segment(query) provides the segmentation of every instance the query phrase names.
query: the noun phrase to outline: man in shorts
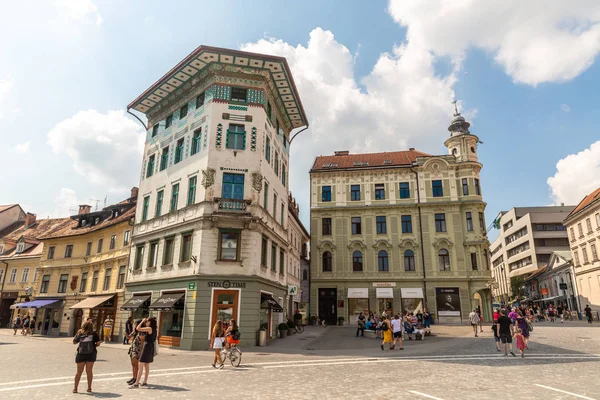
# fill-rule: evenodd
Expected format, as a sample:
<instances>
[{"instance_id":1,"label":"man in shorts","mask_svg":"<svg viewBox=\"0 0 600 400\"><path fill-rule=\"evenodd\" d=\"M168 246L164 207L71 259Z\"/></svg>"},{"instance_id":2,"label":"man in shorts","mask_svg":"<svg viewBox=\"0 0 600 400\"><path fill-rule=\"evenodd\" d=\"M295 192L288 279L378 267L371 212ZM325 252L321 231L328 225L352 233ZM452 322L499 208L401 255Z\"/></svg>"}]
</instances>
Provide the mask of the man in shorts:
<instances>
[{"instance_id":1,"label":"man in shorts","mask_svg":"<svg viewBox=\"0 0 600 400\"><path fill-rule=\"evenodd\" d=\"M513 357L517 357L516 356L513 351L512 338L514 331L513 324L510 318L506 316L506 310L502 309L497 323L498 325L498 330L500 339L503 345L505 356L508 356L507 349L507 343L510 349L510 353Z\"/></svg>"},{"instance_id":2,"label":"man in shorts","mask_svg":"<svg viewBox=\"0 0 600 400\"><path fill-rule=\"evenodd\" d=\"M479 314L478 314L476 309L473 309L471 313L469 314L468 318L471 325L474 331L474 337L478 337L477 331L480 323L480 319Z\"/></svg>"},{"instance_id":3,"label":"man in shorts","mask_svg":"<svg viewBox=\"0 0 600 400\"><path fill-rule=\"evenodd\" d=\"M391 349L394 349L397 342L399 342L399 350L403 350L402 333L402 323L400 319L398 314L396 314L393 320L391 320L392 329L393 337L393 343Z\"/></svg>"},{"instance_id":4,"label":"man in shorts","mask_svg":"<svg viewBox=\"0 0 600 400\"><path fill-rule=\"evenodd\" d=\"M112 330L114 322L111 316L109 314L104 322L103 326L104 342L108 344L111 340L111 338Z\"/></svg>"}]
</instances>

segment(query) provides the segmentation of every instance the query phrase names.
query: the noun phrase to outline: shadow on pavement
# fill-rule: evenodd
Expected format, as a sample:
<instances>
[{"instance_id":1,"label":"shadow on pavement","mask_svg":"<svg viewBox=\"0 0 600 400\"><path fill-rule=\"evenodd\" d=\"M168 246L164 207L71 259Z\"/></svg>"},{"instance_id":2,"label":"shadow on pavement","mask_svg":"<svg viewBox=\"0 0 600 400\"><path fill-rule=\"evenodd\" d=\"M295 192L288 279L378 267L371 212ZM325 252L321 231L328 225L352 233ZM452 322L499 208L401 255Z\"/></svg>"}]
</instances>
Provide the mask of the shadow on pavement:
<instances>
[{"instance_id":1,"label":"shadow on pavement","mask_svg":"<svg viewBox=\"0 0 600 400\"><path fill-rule=\"evenodd\" d=\"M146 390L157 390L173 392L178 392L189 391L189 389L180 387L168 386L164 385L148 384Z\"/></svg>"},{"instance_id":2,"label":"shadow on pavement","mask_svg":"<svg viewBox=\"0 0 600 400\"><path fill-rule=\"evenodd\" d=\"M118 398L123 396L121 394L106 392L97 392L87 393L83 392L79 394L85 394L90 397L103 398Z\"/></svg>"}]
</instances>

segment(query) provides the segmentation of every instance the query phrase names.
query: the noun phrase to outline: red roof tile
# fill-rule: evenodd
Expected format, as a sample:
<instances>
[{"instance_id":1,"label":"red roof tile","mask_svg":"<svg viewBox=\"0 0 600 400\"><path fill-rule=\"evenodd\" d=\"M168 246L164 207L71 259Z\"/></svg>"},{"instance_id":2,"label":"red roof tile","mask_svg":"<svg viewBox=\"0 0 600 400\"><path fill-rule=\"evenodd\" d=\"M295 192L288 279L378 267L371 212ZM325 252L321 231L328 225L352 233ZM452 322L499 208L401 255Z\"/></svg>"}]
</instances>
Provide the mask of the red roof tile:
<instances>
[{"instance_id":1,"label":"red roof tile","mask_svg":"<svg viewBox=\"0 0 600 400\"><path fill-rule=\"evenodd\" d=\"M2 212L15 206L17 206L17 204L13 204L11 205L0 205L0 212Z\"/></svg>"},{"instance_id":2,"label":"red roof tile","mask_svg":"<svg viewBox=\"0 0 600 400\"><path fill-rule=\"evenodd\" d=\"M600 199L600 188L599 188L594 191L585 197L575 208L567 217L567 219L574 215L589 205L596 200Z\"/></svg>"},{"instance_id":3,"label":"red roof tile","mask_svg":"<svg viewBox=\"0 0 600 400\"><path fill-rule=\"evenodd\" d=\"M415 162L417 157L428 157L432 155L412 149L407 151L355 154L343 154L345 152L337 152L342 154L338 154L330 156L317 156L310 172L320 170L329 170L353 168L393 167L394 166L405 166L410 165Z\"/></svg>"}]
</instances>

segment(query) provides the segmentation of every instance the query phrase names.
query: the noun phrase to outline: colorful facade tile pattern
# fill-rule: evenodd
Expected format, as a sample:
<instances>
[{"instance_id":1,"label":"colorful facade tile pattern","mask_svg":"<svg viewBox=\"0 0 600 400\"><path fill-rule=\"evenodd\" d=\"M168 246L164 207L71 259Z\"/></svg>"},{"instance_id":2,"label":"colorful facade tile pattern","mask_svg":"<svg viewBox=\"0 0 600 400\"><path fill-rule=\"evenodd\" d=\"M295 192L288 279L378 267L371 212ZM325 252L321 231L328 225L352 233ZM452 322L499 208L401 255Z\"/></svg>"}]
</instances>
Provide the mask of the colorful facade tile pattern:
<instances>
[{"instance_id":1,"label":"colorful facade tile pattern","mask_svg":"<svg viewBox=\"0 0 600 400\"><path fill-rule=\"evenodd\" d=\"M203 149L206 149L207 147L207 140L208 134L205 133L204 135L203 142ZM208 125L205 125L203 130L204 132L208 132Z\"/></svg>"},{"instance_id":2,"label":"colorful facade tile pattern","mask_svg":"<svg viewBox=\"0 0 600 400\"><path fill-rule=\"evenodd\" d=\"M251 132L251 151L256 151L257 134L257 130L256 127L252 127Z\"/></svg>"},{"instance_id":3,"label":"colorful facade tile pattern","mask_svg":"<svg viewBox=\"0 0 600 400\"><path fill-rule=\"evenodd\" d=\"M221 148L222 132L222 124L219 123L217 126L216 145L215 143L216 148Z\"/></svg>"},{"instance_id":4,"label":"colorful facade tile pattern","mask_svg":"<svg viewBox=\"0 0 600 400\"><path fill-rule=\"evenodd\" d=\"M226 100L230 100L231 96L231 87L229 86L219 85L215 85L211 88L215 91L214 92L213 98L216 99Z\"/></svg>"},{"instance_id":5,"label":"colorful facade tile pattern","mask_svg":"<svg viewBox=\"0 0 600 400\"><path fill-rule=\"evenodd\" d=\"M233 105L229 105L228 108L230 110L243 111L247 111L248 109L248 107L242 106Z\"/></svg>"},{"instance_id":6,"label":"colorful facade tile pattern","mask_svg":"<svg viewBox=\"0 0 600 400\"><path fill-rule=\"evenodd\" d=\"M247 94L247 101L248 103L261 104L265 104L265 98L264 91L259 89L248 89Z\"/></svg>"}]
</instances>

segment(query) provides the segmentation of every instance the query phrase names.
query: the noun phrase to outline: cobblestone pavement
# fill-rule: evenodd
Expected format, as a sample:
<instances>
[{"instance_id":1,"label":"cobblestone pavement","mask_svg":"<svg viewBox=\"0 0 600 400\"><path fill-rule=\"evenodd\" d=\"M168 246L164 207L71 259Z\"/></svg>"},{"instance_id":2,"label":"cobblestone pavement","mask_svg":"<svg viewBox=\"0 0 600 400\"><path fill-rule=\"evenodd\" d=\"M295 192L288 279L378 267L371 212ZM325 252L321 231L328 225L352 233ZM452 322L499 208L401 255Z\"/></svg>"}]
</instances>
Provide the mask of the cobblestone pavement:
<instances>
[{"instance_id":1,"label":"cobblestone pavement","mask_svg":"<svg viewBox=\"0 0 600 400\"><path fill-rule=\"evenodd\" d=\"M535 325L529 350L524 358L505 357L496 351L489 326L484 327L485 332L475 339L467 326L434 326L433 335L424 341L404 341L404 351L381 351L379 340L355 336L354 327L307 327L304 333L273 341L266 347L245 347L242 363L237 369L227 365L222 371L211 368L212 356L210 352L190 352L165 349L155 358L147 388L129 389L125 382L130 376L126 346L118 344L101 345L94 371L94 394L71 394L75 347L68 338L21 337L12 335L12 331L0 330L0 399L74 399L84 397L112 398L177 399L311 399L444 399L588 399L600 400L600 326L590 326L578 321L562 324L539 323ZM83 378L79 389L85 393L86 383Z\"/></svg>"}]
</instances>

